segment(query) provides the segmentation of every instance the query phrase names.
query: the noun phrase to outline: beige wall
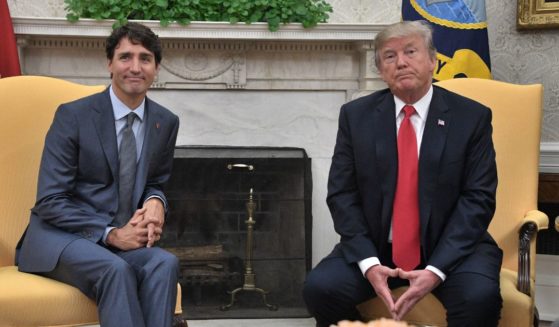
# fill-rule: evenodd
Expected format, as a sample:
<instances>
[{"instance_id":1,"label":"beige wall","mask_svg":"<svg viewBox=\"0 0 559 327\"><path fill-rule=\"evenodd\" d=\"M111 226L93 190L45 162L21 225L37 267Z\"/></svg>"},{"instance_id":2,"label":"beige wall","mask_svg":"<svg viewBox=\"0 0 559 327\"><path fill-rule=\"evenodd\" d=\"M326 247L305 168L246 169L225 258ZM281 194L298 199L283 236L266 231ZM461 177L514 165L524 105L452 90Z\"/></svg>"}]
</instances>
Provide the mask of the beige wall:
<instances>
[{"instance_id":1,"label":"beige wall","mask_svg":"<svg viewBox=\"0 0 559 327\"><path fill-rule=\"evenodd\" d=\"M559 50L559 30L540 30L524 32L516 31L516 1L487 0L488 24L492 65L492 71L495 79L519 84L544 83L544 116L542 136L542 142L559 142Z\"/></svg>"},{"instance_id":2,"label":"beige wall","mask_svg":"<svg viewBox=\"0 0 559 327\"><path fill-rule=\"evenodd\" d=\"M495 79L520 84L543 83L545 87L545 106L542 142L559 143L559 85L559 30L541 30L522 32L516 31L516 1L486 0L493 75ZM334 6L334 12L331 16L330 23L391 23L400 19L400 0L328 0ZM51 17L65 17L64 0L7 0L13 16Z\"/></svg>"}]
</instances>

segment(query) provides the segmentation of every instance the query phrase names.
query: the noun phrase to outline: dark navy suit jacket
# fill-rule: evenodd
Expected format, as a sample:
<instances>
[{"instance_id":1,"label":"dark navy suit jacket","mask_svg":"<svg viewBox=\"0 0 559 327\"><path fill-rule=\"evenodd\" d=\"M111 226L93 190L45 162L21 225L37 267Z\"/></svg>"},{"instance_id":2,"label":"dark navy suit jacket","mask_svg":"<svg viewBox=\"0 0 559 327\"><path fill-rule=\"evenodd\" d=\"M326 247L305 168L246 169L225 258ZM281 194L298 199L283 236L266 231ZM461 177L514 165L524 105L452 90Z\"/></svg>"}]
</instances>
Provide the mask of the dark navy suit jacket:
<instances>
[{"instance_id":1,"label":"dark navy suit jacket","mask_svg":"<svg viewBox=\"0 0 559 327\"><path fill-rule=\"evenodd\" d=\"M427 265L432 265L447 274L457 271L477 272L496 277L500 268L502 253L486 230L494 214L497 177L495 154L492 139L491 110L477 102L435 86L421 144L419 160L419 199L422 257ZM388 241L397 176L397 140L394 97L388 88L347 103L341 108L338 134L329 177L327 202L333 217L335 229L342 238L332 254L344 256L348 263L354 263L369 257L385 257L391 245Z\"/></svg>"},{"instance_id":2,"label":"dark navy suit jacket","mask_svg":"<svg viewBox=\"0 0 559 327\"><path fill-rule=\"evenodd\" d=\"M100 242L106 228L112 222L118 207L118 151L113 111L108 88L104 91L60 106L56 113L52 124L47 134L40 168L36 203L31 212L30 222L18 245L16 253L16 262L19 266L19 270L27 272L45 272L53 270L61 253L67 244L78 238L84 238L94 242ZM145 109L145 136L142 150L138 164L133 200L137 207L141 207L145 199L152 195L158 196L165 200L163 186L170 176L175 143L179 125L178 117L165 108L146 98Z\"/></svg>"}]
</instances>

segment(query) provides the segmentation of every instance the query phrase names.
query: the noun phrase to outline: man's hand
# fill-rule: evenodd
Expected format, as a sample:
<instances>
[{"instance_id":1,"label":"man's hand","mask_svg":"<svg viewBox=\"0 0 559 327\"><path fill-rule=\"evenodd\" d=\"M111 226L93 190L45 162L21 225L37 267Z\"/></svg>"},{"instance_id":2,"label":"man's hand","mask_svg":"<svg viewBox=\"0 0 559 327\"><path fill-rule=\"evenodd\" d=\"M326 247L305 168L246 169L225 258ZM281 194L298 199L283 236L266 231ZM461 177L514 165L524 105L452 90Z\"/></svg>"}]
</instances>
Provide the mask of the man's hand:
<instances>
[{"instance_id":1,"label":"man's hand","mask_svg":"<svg viewBox=\"0 0 559 327\"><path fill-rule=\"evenodd\" d=\"M429 293L441 283L441 279L434 273L428 270L416 270L408 272L401 269L397 268L399 278L409 280L410 284L409 289L397 299L392 312L394 320L401 320L405 314L409 312L417 302Z\"/></svg>"},{"instance_id":2,"label":"man's hand","mask_svg":"<svg viewBox=\"0 0 559 327\"><path fill-rule=\"evenodd\" d=\"M164 223L165 214L165 210L163 204L161 200L157 198L151 198L144 203L143 209L147 209L144 215L144 218L154 222L147 225L148 229L148 239L146 247L151 247L155 242L159 240L161 235Z\"/></svg>"},{"instance_id":3,"label":"man's hand","mask_svg":"<svg viewBox=\"0 0 559 327\"><path fill-rule=\"evenodd\" d=\"M155 225L156 221L152 218L147 218L145 215L147 208L143 208L137 210L127 224L122 227L111 230L107 236L106 243L111 246L126 251L136 249L141 247L145 247L148 243L148 225L152 224L154 229L154 234L161 234L161 228Z\"/></svg>"},{"instance_id":4,"label":"man's hand","mask_svg":"<svg viewBox=\"0 0 559 327\"><path fill-rule=\"evenodd\" d=\"M368 269L365 275L368 280L373 287L375 292L382 300L385 304L391 314L395 317L394 315L395 307L394 298L388 286L388 281L387 283L389 277L398 277L398 270L389 268L385 266L379 265L375 265Z\"/></svg>"}]
</instances>

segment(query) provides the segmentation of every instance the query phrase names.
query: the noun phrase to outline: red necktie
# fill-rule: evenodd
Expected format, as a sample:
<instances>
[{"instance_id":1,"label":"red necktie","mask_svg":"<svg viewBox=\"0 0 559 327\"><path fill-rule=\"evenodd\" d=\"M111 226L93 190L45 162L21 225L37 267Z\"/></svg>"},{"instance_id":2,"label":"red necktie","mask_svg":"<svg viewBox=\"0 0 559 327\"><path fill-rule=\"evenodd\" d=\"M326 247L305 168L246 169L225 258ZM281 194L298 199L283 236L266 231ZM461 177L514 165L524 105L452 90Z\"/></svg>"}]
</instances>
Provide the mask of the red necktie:
<instances>
[{"instance_id":1,"label":"red necktie","mask_svg":"<svg viewBox=\"0 0 559 327\"><path fill-rule=\"evenodd\" d=\"M415 113L414 107L407 105L402 109L406 114L400 126L398 133L398 176L395 197L393 207L392 235L393 257L394 263L399 267L407 271L412 270L418 266L420 262L419 215L418 200L418 160L417 141L413 126L410 120L410 116Z\"/></svg>"}]
</instances>

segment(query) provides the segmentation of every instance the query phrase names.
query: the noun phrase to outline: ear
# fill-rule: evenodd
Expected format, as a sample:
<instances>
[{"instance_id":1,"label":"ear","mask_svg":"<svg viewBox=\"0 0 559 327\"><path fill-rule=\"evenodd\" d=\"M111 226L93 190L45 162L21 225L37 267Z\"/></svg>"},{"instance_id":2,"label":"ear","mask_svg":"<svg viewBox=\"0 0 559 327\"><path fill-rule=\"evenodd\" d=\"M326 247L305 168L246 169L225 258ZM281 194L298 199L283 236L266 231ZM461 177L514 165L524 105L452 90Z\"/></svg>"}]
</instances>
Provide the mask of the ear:
<instances>
[{"instance_id":1,"label":"ear","mask_svg":"<svg viewBox=\"0 0 559 327\"><path fill-rule=\"evenodd\" d=\"M435 57L430 57L429 66L430 66L429 68L432 74L433 74L437 65L437 58Z\"/></svg>"}]
</instances>

